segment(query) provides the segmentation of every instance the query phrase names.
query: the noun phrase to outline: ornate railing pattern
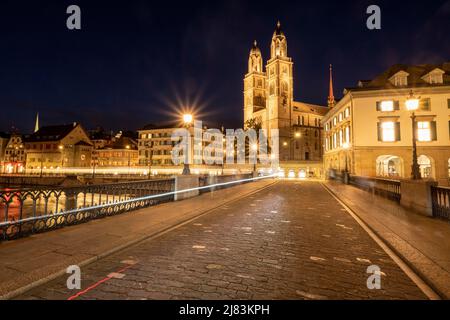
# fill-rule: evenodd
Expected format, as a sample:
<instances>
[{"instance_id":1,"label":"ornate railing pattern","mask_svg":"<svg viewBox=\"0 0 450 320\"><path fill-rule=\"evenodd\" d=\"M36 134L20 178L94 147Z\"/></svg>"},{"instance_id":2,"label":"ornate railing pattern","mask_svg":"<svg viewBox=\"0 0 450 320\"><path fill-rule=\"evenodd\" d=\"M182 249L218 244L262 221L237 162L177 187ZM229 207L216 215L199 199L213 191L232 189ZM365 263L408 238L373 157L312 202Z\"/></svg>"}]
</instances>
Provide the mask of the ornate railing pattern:
<instances>
[{"instance_id":1,"label":"ornate railing pattern","mask_svg":"<svg viewBox=\"0 0 450 320\"><path fill-rule=\"evenodd\" d=\"M450 188L432 186L431 188L432 206L433 216L437 218L448 220L450 221Z\"/></svg>"},{"instance_id":2,"label":"ornate railing pattern","mask_svg":"<svg viewBox=\"0 0 450 320\"><path fill-rule=\"evenodd\" d=\"M64 188L8 189L0 191L0 209L3 213L3 222L0 222L0 240L14 239L34 233L38 233L84 222L146 207L173 200L173 194L163 195L174 191L174 179L166 179L121 183ZM155 198L141 199L152 195L162 195Z\"/></svg>"}]
</instances>

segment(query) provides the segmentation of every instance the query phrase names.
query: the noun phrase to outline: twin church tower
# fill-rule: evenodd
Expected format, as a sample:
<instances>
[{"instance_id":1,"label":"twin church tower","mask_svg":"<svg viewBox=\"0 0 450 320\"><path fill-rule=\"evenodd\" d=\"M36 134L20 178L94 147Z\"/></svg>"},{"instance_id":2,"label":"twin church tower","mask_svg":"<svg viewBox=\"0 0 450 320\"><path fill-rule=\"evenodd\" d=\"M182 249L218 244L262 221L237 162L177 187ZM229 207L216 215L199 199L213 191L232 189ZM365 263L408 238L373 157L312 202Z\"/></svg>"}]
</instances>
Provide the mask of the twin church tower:
<instances>
[{"instance_id":1,"label":"twin church tower","mask_svg":"<svg viewBox=\"0 0 450 320\"><path fill-rule=\"evenodd\" d=\"M293 61L288 55L287 39L278 22L272 37L270 51L270 57L264 69L261 51L255 41L250 53L248 63L248 71L244 79L244 122L252 119L260 123L263 129L267 129L269 136L272 129L279 129L280 141L279 149L281 161L322 161L322 133L320 121L330 108L294 101L293 90Z\"/></svg>"}]
</instances>

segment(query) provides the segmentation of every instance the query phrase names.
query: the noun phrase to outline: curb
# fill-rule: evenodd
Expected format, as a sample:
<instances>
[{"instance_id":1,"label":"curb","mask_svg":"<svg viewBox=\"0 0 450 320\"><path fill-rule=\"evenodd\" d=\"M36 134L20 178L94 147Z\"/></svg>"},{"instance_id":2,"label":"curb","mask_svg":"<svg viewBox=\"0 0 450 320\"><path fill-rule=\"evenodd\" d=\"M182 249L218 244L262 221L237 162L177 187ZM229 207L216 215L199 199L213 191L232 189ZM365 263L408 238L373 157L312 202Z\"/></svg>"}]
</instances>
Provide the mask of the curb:
<instances>
[{"instance_id":1,"label":"curb","mask_svg":"<svg viewBox=\"0 0 450 320\"><path fill-rule=\"evenodd\" d=\"M381 234L377 231L359 215L356 211L352 209L351 205L349 205L347 201L343 200L340 196L324 183L322 183L323 187L329 192L337 199L345 205L351 212L353 214L360 219L369 230L388 248L409 268L415 273L418 278L424 282L434 293L438 299L450 299L440 290L439 290L429 278L414 266L405 256L386 240L385 240Z\"/></svg>"}]
</instances>

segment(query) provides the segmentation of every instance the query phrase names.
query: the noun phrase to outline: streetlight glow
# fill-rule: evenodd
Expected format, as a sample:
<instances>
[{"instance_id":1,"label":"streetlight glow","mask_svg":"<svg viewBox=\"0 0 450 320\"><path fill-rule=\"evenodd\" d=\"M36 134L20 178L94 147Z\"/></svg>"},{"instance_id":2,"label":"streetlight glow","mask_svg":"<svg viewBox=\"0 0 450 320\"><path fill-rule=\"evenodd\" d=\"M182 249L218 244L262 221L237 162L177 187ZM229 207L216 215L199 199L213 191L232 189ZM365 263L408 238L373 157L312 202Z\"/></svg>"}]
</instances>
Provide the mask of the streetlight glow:
<instances>
[{"instance_id":1,"label":"streetlight glow","mask_svg":"<svg viewBox=\"0 0 450 320\"><path fill-rule=\"evenodd\" d=\"M410 111L414 111L418 109L419 107L419 102L420 102L419 98L414 97L412 90L410 94L410 95L407 99L405 103L406 108Z\"/></svg>"},{"instance_id":2,"label":"streetlight glow","mask_svg":"<svg viewBox=\"0 0 450 320\"><path fill-rule=\"evenodd\" d=\"M183 120L185 124L191 124L193 122L193 118L192 114L184 114L183 116Z\"/></svg>"},{"instance_id":3,"label":"streetlight glow","mask_svg":"<svg viewBox=\"0 0 450 320\"><path fill-rule=\"evenodd\" d=\"M406 100L406 107L409 111L413 111L418 109L419 105L419 99L413 98Z\"/></svg>"}]
</instances>

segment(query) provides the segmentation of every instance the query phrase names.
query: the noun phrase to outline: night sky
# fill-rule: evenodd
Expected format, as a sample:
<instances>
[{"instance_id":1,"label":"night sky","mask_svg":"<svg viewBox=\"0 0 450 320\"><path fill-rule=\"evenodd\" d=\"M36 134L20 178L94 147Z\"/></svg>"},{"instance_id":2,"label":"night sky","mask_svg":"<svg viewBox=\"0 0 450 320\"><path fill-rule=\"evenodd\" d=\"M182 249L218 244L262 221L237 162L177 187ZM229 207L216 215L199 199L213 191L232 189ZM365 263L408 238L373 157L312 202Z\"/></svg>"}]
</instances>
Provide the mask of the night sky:
<instances>
[{"instance_id":1,"label":"night sky","mask_svg":"<svg viewBox=\"0 0 450 320\"><path fill-rule=\"evenodd\" d=\"M354 86L359 79L371 79L395 63L442 63L450 60L450 1L304 1L194 1L145 1L141 0L113 1L47 1L1 1L0 9L0 131L9 131L13 125L26 134L32 130L36 111L40 113L42 125L81 122L87 129L101 126L107 129L137 129L149 123L159 123L173 118L176 106L195 106L200 117L211 124L223 124L228 127L241 127L243 115L243 77L247 70L248 54L254 39L258 40L265 62L268 58L271 37L279 18L288 41L288 55L294 59L294 100L326 105L328 85L328 64L334 64L335 94L340 98L344 87ZM66 7L72 4L80 5L82 12L82 31L69 31L66 27ZM372 4L380 5L382 12L382 30L372 32L366 28L366 8Z\"/></svg>"}]
</instances>

